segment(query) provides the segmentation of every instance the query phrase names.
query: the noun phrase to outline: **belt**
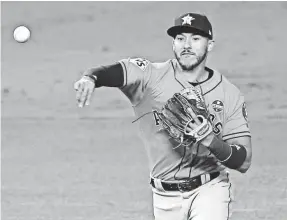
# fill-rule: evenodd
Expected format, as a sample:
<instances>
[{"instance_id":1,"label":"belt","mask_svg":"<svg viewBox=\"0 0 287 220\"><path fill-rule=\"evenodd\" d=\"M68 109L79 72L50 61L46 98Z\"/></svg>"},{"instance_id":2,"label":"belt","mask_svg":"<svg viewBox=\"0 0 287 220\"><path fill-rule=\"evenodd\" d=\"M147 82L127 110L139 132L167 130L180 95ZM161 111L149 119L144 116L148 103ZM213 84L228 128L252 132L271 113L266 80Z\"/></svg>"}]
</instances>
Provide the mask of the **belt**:
<instances>
[{"instance_id":1,"label":"belt","mask_svg":"<svg viewBox=\"0 0 287 220\"><path fill-rule=\"evenodd\" d=\"M186 180L185 180L182 182L174 183L170 183L162 181L160 181L163 189L166 191L177 191L184 192L191 191L208 182L214 179L219 176L220 172L214 172L214 173L196 176L196 177ZM150 183L152 186L152 187L156 188L155 183L155 181L152 177ZM206 175L209 175L209 181L203 181L202 178L203 180L202 176L205 176L206 178Z\"/></svg>"}]
</instances>

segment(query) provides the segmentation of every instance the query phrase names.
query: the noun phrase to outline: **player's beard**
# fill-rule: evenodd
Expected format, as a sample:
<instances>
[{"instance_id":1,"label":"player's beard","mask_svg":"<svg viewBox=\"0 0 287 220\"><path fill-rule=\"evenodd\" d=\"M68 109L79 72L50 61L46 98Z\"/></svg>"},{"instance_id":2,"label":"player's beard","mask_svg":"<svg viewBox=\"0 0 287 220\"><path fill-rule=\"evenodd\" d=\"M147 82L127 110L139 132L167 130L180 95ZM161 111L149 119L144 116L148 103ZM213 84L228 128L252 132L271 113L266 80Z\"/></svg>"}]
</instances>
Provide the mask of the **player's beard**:
<instances>
[{"instance_id":1,"label":"player's beard","mask_svg":"<svg viewBox=\"0 0 287 220\"><path fill-rule=\"evenodd\" d=\"M174 50L174 54L178 62L182 69L182 70L186 71L190 71L194 69L198 66L204 61L207 56L208 52L208 50L206 47L204 54L200 56L196 55L194 55L196 59L196 62L189 64L183 63L181 59L180 55L178 55Z\"/></svg>"}]
</instances>

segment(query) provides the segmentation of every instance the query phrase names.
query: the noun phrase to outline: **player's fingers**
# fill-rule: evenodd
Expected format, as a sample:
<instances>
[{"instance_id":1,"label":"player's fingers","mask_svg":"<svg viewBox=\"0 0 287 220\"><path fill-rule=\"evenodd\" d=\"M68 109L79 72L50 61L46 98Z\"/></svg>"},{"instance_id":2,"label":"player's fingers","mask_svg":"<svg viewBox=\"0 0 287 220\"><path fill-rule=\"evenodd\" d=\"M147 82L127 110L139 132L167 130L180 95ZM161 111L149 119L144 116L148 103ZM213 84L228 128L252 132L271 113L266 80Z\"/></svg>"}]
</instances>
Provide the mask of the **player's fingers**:
<instances>
[{"instance_id":1,"label":"player's fingers","mask_svg":"<svg viewBox=\"0 0 287 220\"><path fill-rule=\"evenodd\" d=\"M188 123L186 129L189 133L191 131L198 127L195 123L195 121L193 120L189 122Z\"/></svg>"},{"instance_id":2,"label":"player's fingers","mask_svg":"<svg viewBox=\"0 0 287 220\"><path fill-rule=\"evenodd\" d=\"M89 88L87 92L87 94L86 105L90 105L90 101L94 90L94 88Z\"/></svg>"},{"instance_id":3,"label":"player's fingers","mask_svg":"<svg viewBox=\"0 0 287 220\"><path fill-rule=\"evenodd\" d=\"M79 83L75 86L76 90L76 100L79 102L80 101L83 90L83 84L81 83Z\"/></svg>"},{"instance_id":4,"label":"player's fingers","mask_svg":"<svg viewBox=\"0 0 287 220\"><path fill-rule=\"evenodd\" d=\"M86 84L85 82L81 95L79 105L79 107L83 107L84 106L87 99L87 95L88 95L89 88Z\"/></svg>"},{"instance_id":5,"label":"player's fingers","mask_svg":"<svg viewBox=\"0 0 287 220\"><path fill-rule=\"evenodd\" d=\"M194 129L192 129L188 126L190 125L188 125L185 130L185 131L189 133L190 132Z\"/></svg>"},{"instance_id":6,"label":"player's fingers","mask_svg":"<svg viewBox=\"0 0 287 220\"><path fill-rule=\"evenodd\" d=\"M81 84L80 81L78 81L74 83L74 88L77 92Z\"/></svg>"},{"instance_id":7,"label":"player's fingers","mask_svg":"<svg viewBox=\"0 0 287 220\"><path fill-rule=\"evenodd\" d=\"M200 125L202 123L200 121L194 112L191 108L188 108L188 110L190 114L194 121L194 122L196 125Z\"/></svg>"}]
</instances>

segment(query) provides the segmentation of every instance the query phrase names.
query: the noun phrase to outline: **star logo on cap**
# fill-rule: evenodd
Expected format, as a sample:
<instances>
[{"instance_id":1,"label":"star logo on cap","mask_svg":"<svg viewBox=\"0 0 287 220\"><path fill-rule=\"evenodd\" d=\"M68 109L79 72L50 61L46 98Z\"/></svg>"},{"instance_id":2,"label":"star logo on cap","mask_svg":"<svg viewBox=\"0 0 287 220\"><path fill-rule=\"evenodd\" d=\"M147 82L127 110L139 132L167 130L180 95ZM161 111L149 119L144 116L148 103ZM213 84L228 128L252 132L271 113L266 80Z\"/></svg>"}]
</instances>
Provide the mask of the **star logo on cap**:
<instances>
[{"instance_id":1,"label":"star logo on cap","mask_svg":"<svg viewBox=\"0 0 287 220\"><path fill-rule=\"evenodd\" d=\"M194 18L188 14L188 15L182 18L182 21L183 19L182 25L186 24L191 25L191 21L195 19L196 18Z\"/></svg>"}]
</instances>

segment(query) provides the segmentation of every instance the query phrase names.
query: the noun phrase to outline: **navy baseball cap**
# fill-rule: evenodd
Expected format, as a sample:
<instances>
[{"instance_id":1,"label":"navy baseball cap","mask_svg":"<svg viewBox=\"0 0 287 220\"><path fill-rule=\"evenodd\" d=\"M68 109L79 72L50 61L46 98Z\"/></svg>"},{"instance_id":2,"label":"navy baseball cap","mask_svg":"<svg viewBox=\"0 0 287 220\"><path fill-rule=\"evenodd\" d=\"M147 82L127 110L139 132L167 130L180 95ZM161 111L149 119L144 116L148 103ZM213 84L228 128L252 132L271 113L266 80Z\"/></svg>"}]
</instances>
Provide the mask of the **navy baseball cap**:
<instances>
[{"instance_id":1,"label":"navy baseball cap","mask_svg":"<svg viewBox=\"0 0 287 220\"><path fill-rule=\"evenodd\" d=\"M206 16L201 14L191 13L186 13L176 18L174 22L174 26L170 27L167 31L168 35L174 38L177 34L184 33L193 33L201 35L210 38L208 39L213 39L213 35L212 28L211 24Z\"/></svg>"}]
</instances>

